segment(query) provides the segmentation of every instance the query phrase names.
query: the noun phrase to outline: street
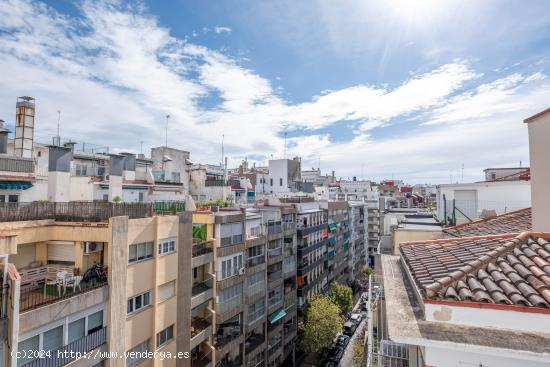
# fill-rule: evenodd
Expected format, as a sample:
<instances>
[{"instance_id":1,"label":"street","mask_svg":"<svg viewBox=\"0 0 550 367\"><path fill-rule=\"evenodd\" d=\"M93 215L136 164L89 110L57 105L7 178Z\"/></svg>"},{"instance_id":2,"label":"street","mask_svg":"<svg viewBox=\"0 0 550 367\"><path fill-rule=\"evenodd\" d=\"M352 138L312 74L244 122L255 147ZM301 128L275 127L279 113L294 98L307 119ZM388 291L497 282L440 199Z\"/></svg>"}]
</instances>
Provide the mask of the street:
<instances>
[{"instance_id":1,"label":"street","mask_svg":"<svg viewBox=\"0 0 550 367\"><path fill-rule=\"evenodd\" d=\"M354 366L353 361L354 354L353 349L353 343L359 336L363 334L362 330L366 327L366 317L364 317L356 331L351 338L349 343L344 352L344 354L340 362L340 366L347 367ZM359 299L354 308L353 312L361 313L361 300Z\"/></svg>"}]
</instances>

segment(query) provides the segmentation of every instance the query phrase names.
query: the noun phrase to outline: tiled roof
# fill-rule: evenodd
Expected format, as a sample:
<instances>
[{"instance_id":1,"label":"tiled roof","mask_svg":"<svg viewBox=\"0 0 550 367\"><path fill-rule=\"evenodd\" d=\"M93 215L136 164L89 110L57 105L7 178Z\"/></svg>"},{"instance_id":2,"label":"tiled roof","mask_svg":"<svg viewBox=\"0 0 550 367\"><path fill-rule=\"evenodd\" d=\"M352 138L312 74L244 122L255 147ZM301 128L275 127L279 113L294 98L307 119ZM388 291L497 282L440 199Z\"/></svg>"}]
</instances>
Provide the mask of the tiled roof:
<instances>
[{"instance_id":1,"label":"tiled roof","mask_svg":"<svg viewBox=\"0 0 550 367\"><path fill-rule=\"evenodd\" d=\"M531 230L531 208L526 208L493 217L488 218L466 223L452 227L444 228L443 231L447 237L463 237L474 236L493 235L505 233L520 233Z\"/></svg>"},{"instance_id":2,"label":"tiled roof","mask_svg":"<svg viewBox=\"0 0 550 367\"><path fill-rule=\"evenodd\" d=\"M420 243L401 243L402 256L412 277L425 299L459 302L471 302L517 306L550 308L550 233L525 232L518 236L506 235L425 241Z\"/></svg>"}]
</instances>

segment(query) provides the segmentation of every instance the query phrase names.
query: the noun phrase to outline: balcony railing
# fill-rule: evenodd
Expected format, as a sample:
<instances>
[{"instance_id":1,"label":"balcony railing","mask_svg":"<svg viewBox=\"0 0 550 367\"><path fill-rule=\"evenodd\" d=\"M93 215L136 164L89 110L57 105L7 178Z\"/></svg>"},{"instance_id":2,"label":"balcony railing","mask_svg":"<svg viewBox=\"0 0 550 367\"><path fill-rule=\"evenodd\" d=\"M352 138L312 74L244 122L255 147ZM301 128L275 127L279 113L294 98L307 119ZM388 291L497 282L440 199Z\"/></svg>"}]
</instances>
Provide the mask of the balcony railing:
<instances>
[{"instance_id":1,"label":"balcony railing","mask_svg":"<svg viewBox=\"0 0 550 367\"><path fill-rule=\"evenodd\" d=\"M255 295L265 291L266 288L265 281L263 280L261 281L249 286L247 290L249 298L250 297L256 296Z\"/></svg>"},{"instance_id":2,"label":"balcony railing","mask_svg":"<svg viewBox=\"0 0 550 367\"><path fill-rule=\"evenodd\" d=\"M191 367L205 367L212 363L212 352L209 351L207 354L205 354L199 351L200 352L194 353L191 357Z\"/></svg>"},{"instance_id":3,"label":"balcony railing","mask_svg":"<svg viewBox=\"0 0 550 367\"><path fill-rule=\"evenodd\" d=\"M282 246L281 247L273 249L269 249L268 252L268 257L272 258L275 257L281 256L282 254L283 249Z\"/></svg>"},{"instance_id":4,"label":"balcony railing","mask_svg":"<svg viewBox=\"0 0 550 367\"><path fill-rule=\"evenodd\" d=\"M273 271L275 272L268 273L267 277L269 282L270 282L282 279L282 270L277 270L279 271Z\"/></svg>"},{"instance_id":5,"label":"balcony railing","mask_svg":"<svg viewBox=\"0 0 550 367\"><path fill-rule=\"evenodd\" d=\"M211 244L207 242L201 242L203 243L194 244L192 247L192 257L196 257L204 255L210 253L214 252L213 251Z\"/></svg>"},{"instance_id":6,"label":"balcony railing","mask_svg":"<svg viewBox=\"0 0 550 367\"><path fill-rule=\"evenodd\" d=\"M296 223L292 222L283 222L283 230L286 231L291 231L296 229Z\"/></svg>"},{"instance_id":7,"label":"balcony railing","mask_svg":"<svg viewBox=\"0 0 550 367\"><path fill-rule=\"evenodd\" d=\"M263 255L259 255L261 256L258 256L247 259L247 266L250 267L256 266L261 264L264 263L265 263L265 256Z\"/></svg>"},{"instance_id":8,"label":"balcony railing","mask_svg":"<svg viewBox=\"0 0 550 367\"><path fill-rule=\"evenodd\" d=\"M14 172L25 173L34 173L34 162L32 159L15 157L0 157L0 171Z\"/></svg>"},{"instance_id":9,"label":"balcony railing","mask_svg":"<svg viewBox=\"0 0 550 367\"><path fill-rule=\"evenodd\" d=\"M52 219L58 221L97 222L104 222L115 216L128 216L130 219L150 217L154 214L153 203L118 203L118 204L106 202L31 202L29 203L0 203L0 222L28 221L35 220Z\"/></svg>"},{"instance_id":10,"label":"balcony railing","mask_svg":"<svg viewBox=\"0 0 550 367\"><path fill-rule=\"evenodd\" d=\"M30 285L20 290L20 311L26 311L37 308L44 305L53 303L65 299L71 298L90 291L107 285L107 279L101 280L96 279L87 281L80 281L83 277L73 277L72 281L75 285L70 287L52 283L48 281L41 285Z\"/></svg>"},{"instance_id":11,"label":"balcony railing","mask_svg":"<svg viewBox=\"0 0 550 367\"><path fill-rule=\"evenodd\" d=\"M78 356L82 356L106 343L106 327L103 328L79 339L70 343L67 345L57 350L49 352L52 356L45 358L37 359L23 365L22 367L59 367L64 366L77 359Z\"/></svg>"},{"instance_id":12,"label":"balcony railing","mask_svg":"<svg viewBox=\"0 0 550 367\"><path fill-rule=\"evenodd\" d=\"M262 345L265 341L265 337L263 334L253 333L246 339L245 344L245 350L247 354L248 354L255 350L258 346Z\"/></svg>"}]
</instances>

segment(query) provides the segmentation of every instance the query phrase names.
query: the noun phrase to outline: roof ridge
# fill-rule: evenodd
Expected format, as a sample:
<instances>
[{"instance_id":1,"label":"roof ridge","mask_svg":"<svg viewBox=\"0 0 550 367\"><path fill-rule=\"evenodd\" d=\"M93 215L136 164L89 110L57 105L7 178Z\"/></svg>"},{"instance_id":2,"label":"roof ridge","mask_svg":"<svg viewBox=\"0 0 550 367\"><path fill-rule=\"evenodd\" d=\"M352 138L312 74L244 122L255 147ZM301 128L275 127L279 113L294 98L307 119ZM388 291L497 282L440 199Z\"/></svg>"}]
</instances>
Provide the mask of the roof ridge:
<instances>
[{"instance_id":1,"label":"roof ridge","mask_svg":"<svg viewBox=\"0 0 550 367\"><path fill-rule=\"evenodd\" d=\"M436 296L439 292L448 287L452 284L464 279L469 275L483 268L491 262L514 250L517 246L522 244L529 238L531 237L529 232L524 232L503 244L481 256L477 259L473 260L446 276L425 287L426 296L429 298Z\"/></svg>"}]
</instances>

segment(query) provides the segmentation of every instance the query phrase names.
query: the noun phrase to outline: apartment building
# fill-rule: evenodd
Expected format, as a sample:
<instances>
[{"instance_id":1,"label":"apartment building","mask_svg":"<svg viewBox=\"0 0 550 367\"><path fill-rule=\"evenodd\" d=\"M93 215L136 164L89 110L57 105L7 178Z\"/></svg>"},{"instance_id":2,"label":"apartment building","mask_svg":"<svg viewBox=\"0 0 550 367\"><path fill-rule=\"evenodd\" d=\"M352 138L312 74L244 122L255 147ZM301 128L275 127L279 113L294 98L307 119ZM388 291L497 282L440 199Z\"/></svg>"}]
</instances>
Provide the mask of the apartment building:
<instances>
[{"instance_id":1,"label":"apartment building","mask_svg":"<svg viewBox=\"0 0 550 367\"><path fill-rule=\"evenodd\" d=\"M269 160L267 170L262 173L258 172L256 176L257 181L255 185L256 193L259 194L282 197L290 193L302 192L313 193L313 183L309 182L303 182L301 178L301 161L298 156L293 159L283 159Z\"/></svg>"},{"instance_id":2,"label":"apartment building","mask_svg":"<svg viewBox=\"0 0 550 367\"><path fill-rule=\"evenodd\" d=\"M349 203L349 211L350 231L351 235L350 240L352 244L349 259L349 267L352 271L351 275L352 279L359 275L364 267L367 263L368 243L365 235L368 233L367 208L366 204L362 201L353 201Z\"/></svg>"},{"instance_id":3,"label":"apartment building","mask_svg":"<svg viewBox=\"0 0 550 367\"><path fill-rule=\"evenodd\" d=\"M328 253L327 251L328 260L327 264L328 268L328 283L335 281L342 284L346 284L351 281L351 268L349 265L351 242L350 224L349 215L349 204L345 201L329 201L325 202L320 202L321 207L327 211L328 237Z\"/></svg>"},{"instance_id":4,"label":"apartment building","mask_svg":"<svg viewBox=\"0 0 550 367\"><path fill-rule=\"evenodd\" d=\"M0 209L0 227L2 234L0 252L4 259L2 279L4 286L2 297L2 352L0 364L11 367L72 366L184 366L190 365L190 359L147 359L137 354L128 359L78 359L82 354L97 351L109 352L124 356L124 352L169 352L174 355L190 351L190 314L191 287L185 270L191 267L191 214L184 212L173 216L153 211L153 205L149 203L117 204L105 203L52 203L21 203L5 204ZM28 351L48 351L44 356Z\"/></svg>"},{"instance_id":5,"label":"apartment building","mask_svg":"<svg viewBox=\"0 0 550 367\"><path fill-rule=\"evenodd\" d=\"M194 216L195 237L202 236L197 242L210 241L212 257L193 264L194 289L200 288L210 291L205 298L198 300L192 314L195 320L204 326L198 325L196 333L202 336L194 342L193 337L191 346L197 348L192 354L218 366L276 366L293 364L297 323L296 300L296 240L295 211L293 207L271 200L253 208L241 209L222 209L214 207L195 211Z\"/></svg>"},{"instance_id":6,"label":"apartment building","mask_svg":"<svg viewBox=\"0 0 550 367\"><path fill-rule=\"evenodd\" d=\"M327 213L313 198L301 197L291 198L287 198L284 202L292 203L296 211L297 245L297 305L300 316L302 316L308 301L315 295L321 293L325 290L329 280L327 276L328 246Z\"/></svg>"}]
</instances>

